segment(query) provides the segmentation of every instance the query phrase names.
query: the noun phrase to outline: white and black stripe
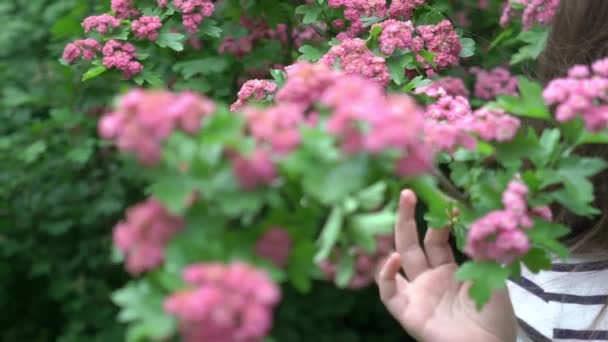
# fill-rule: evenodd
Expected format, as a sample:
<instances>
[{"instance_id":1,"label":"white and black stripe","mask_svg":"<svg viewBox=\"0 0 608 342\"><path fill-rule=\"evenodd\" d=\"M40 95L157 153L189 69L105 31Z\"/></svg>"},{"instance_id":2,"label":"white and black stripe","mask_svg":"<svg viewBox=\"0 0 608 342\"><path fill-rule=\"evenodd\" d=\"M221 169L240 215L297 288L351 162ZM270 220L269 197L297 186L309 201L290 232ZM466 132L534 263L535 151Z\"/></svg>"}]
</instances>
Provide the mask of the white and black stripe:
<instances>
[{"instance_id":1,"label":"white and black stripe","mask_svg":"<svg viewBox=\"0 0 608 342\"><path fill-rule=\"evenodd\" d=\"M553 265L552 270L534 274L526 270L522 271L522 277L509 282L509 291L520 326L520 334L518 341L546 342L551 341L608 341L608 315L602 317L594 324L602 310L608 303L608 260L602 261L588 261L579 258L570 263L558 263Z\"/></svg>"}]
</instances>

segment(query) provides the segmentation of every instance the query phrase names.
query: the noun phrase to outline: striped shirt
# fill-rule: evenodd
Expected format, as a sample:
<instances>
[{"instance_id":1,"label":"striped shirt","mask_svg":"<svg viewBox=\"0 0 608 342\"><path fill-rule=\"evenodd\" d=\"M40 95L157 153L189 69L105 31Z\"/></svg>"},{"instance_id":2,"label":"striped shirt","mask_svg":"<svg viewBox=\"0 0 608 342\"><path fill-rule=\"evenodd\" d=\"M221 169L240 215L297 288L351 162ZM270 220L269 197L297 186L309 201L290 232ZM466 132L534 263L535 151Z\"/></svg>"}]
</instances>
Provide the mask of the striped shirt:
<instances>
[{"instance_id":1,"label":"striped shirt","mask_svg":"<svg viewBox=\"0 0 608 342\"><path fill-rule=\"evenodd\" d=\"M598 317L605 305L608 305L608 260L602 261L594 261L579 258L570 260L567 264L554 264L552 270L534 274L524 269L520 279L509 282L508 287L520 328L517 342L574 341L608 341L608 313Z\"/></svg>"}]
</instances>

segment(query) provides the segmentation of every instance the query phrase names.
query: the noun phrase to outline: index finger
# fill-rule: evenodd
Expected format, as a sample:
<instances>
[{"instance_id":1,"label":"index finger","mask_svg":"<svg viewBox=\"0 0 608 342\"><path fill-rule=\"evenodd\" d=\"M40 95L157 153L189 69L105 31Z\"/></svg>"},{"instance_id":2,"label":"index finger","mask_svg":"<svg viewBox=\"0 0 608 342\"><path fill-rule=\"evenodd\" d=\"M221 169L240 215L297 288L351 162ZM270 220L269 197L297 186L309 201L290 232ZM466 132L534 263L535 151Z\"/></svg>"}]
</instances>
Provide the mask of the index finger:
<instances>
[{"instance_id":1,"label":"index finger","mask_svg":"<svg viewBox=\"0 0 608 342\"><path fill-rule=\"evenodd\" d=\"M421 247L418 235L417 226L415 219L415 209L417 200L415 194L410 190L404 190L401 194L397 222L395 228L395 243L397 252L400 254L402 267L408 279L412 281L420 274L429 268L425 253Z\"/></svg>"}]
</instances>

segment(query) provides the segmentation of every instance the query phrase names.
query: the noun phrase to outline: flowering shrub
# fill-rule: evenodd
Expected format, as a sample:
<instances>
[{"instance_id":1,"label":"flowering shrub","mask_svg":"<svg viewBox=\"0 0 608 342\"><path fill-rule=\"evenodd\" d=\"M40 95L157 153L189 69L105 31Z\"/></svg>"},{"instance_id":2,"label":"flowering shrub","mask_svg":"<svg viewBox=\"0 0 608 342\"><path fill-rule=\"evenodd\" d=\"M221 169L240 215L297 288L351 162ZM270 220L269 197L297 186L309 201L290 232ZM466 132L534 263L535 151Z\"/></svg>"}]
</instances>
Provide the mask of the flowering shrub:
<instances>
[{"instance_id":1,"label":"flowering shrub","mask_svg":"<svg viewBox=\"0 0 608 342\"><path fill-rule=\"evenodd\" d=\"M141 1L115 0L82 22L85 34L65 46L62 61L88 85L125 79L124 84L142 86L123 94L112 110L104 111L97 128L102 139L124 153L126 162L146 184L147 200L127 210L126 218L114 227L115 252L135 279L112 297L121 308L121 319L130 323L130 340L164 339L179 333L186 340L217 339L255 341L273 333L272 320L282 292L277 284L286 283L303 292L312 290L312 280L326 280L342 288L360 289L371 284L376 267L390 250L397 194L404 186L414 189L426 206L425 220L430 227L453 230L458 247L469 257L458 273L459 279L472 281L471 295L481 308L494 289L504 286L507 277L518 275L522 264L534 271L548 268L552 256L566 257L567 252L559 241L569 230L553 221L549 206L558 204L579 215L595 215L590 177L607 167L603 160L578 156L571 151L584 143L606 143L603 95L606 61L599 61L590 68L578 66L564 79L555 80L545 88L520 75L520 63L534 60L541 53L556 1L279 1L213 1L205 0ZM524 125L522 118L542 121L546 129L536 131ZM478 46L457 26L488 38ZM497 32L498 24L510 26Z\"/></svg>"}]
</instances>

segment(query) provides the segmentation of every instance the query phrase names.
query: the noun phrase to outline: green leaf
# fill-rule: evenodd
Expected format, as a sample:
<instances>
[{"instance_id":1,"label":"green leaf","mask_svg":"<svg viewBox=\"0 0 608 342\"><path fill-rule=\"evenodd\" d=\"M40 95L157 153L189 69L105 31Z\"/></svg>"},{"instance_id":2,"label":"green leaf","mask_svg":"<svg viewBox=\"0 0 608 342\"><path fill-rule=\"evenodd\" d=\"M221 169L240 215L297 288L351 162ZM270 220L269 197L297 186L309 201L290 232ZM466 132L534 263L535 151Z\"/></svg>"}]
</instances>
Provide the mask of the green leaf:
<instances>
[{"instance_id":1,"label":"green leaf","mask_svg":"<svg viewBox=\"0 0 608 342\"><path fill-rule=\"evenodd\" d=\"M45 152L47 148L47 144L44 141L40 140L33 143L26 148L23 152L23 154L19 157L27 163L31 163L39 159L41 155Z\"/></svg>"},{"instance_id":2,"label":"green leaf","mask_svg":"<svg viewBox=\"0 0 608 342\"><path fill-rule=\"evenodd\" d=\"M526 31L521 32L517 38L517 39L525 44L517 53L513 54L510 61L511 65L515 65L527 60L536 60L544 50L547 43L549 32L547 28L542 28L536 27L536 28Z\"/></svg>"},{"instance_id":3,"label":"green leaf","mask_svg":"<svg viewBox=\"0 0 608 342\"><path fill-rule=\"evenodd\" d=\"M345 288L349 283L354 275L354 270L355 256L350 253L345 253L340 259L338 266L335 280L336 284L339 288Z\"/></svg>"},{"instance_id":4,"label":"green leaf","mask_svg":"<svg viewBox=\"0 0 608 342\"><path fill-rule=\"evenodd\" d=\"M415 60L414 56L410 53L408 53L398 56L394 56L388 59L386 63L390 73L391 79L398 85L402 85L406 79L405 70L412 67Z\"/></svg>"},{"instance_id":5,"label":"green leaf","mask_svg":"<svg viewBox=\"0 0 608 342\"><path fill-rule=\"evenodd\" d=\"M185 210L186 200L189 195L196 189L197 183L194 179L184 175L179 175L168 173L149 186L148 191L150 193L164 204L167 208L170 211L177 214L181 213Z\"/></svg>"},{"instance_id":6,"label":"green leaf","mask_svg":"<svg viewBox=\"0 0 608 342\"><path fill-rule=\"evenodd\" d=\"M332 250L338 239L341 232L344 219L343 212L340 206L335 206L332 210L321 232L318 242L319 248L314 258L315 262L319 262L326 259L330 254Z\"/></svg>"},{"instance_id":7,"label":"green leaf","mask_svg":"<svg viewBox=\"0 0 608 342\"><path fill-rule=\"evenodd\" d=\"M84 82L97 77L106 72L107 68L101 65L99 66L94 66L88 69L83 75L81 81L83 81Z\"/></svg>"},{"instance_id":8,"label":"green leaf","mask_svg":"<svg viewBox=\"0 0 608 342\"><path fill-rule=\"evenodd\" d=\"M363 24L363 27L369 27L377 23L379 23L385 20L385 18L373 16L365 17L367 16L363 16L362 15L361 20Z\"/></svg>"},{"instance_id":9,"label":"green leaf","mask_svg":"<svg viewBox=\"0 0 608 342\"><path fill-rule=\"evenodd\" d=\"M421 199L429 209L425 217L429 225L433 227L445 227L448 223L448 215L451 211L451 207L447 197L439 188L435 180L430 176L421 176L409 181L410 188L415 192L419 199Z\"/></svg>"},{"instance_id":10,"label":"green leaf","mask_svg":"<svg viewBox=\"0 0 608 342\"><path fill-rule=\"evenodd\" d=\"M314 265L313 260L316 250L316 248L313 242L306 240L299 240L290 253L287 274L289 280L297 290L303 293L309 293L312 287L311 278L311 270Z\"/></svg>"},{"instance_id":11,"label":"green leaf","mask_svg":"<svg viewBox=\"0 0 608 342\"><path fill-rule=\"evenodd\" d=\"M554 158L555 158L558 151L561 134L558 129L546 129L542 134L537 149L533 149L533 153L530 158L538 168L544 167Z\"/></svg>"},{"instance_id":12,"label":"green leaf","mask_svg":"<svg viewBox=\"0 0 608 342\"><path fill-rule=\"evenodd\" d=\"M115 292L112 296L113 302L122 308L117 319L122 322L135 322L129 332L128 340L138 341L151 339L155 340L167 338L174 333L176 327L175 320L171 317L165 314L162 305L164 301L164 294L145 281L131 282L125 287Z\"/></svg>"},{"instance_id":13,"label":"green leaf","mask_svg":"<svg viewBox=\"0 0 608 342\"><path fill-rule=\"evenodd\" d=\"M422 49L419 53L420 56L434 68L436 68L437 67L435 61L436 54L429 51L423 50Z\"/></svg>"},{"instance_id":14,"label":"green leaf","mask_svg":"<svg viewBox=\"0 0 608 342\"><path fill-rule=\"evenodd\" d=\"M183 41L186 39L184 34L172 32L168 30L162 30L159 35L158 40L157 38L156 44L162 48L169 48L175 51L183 51L184 47Z\"/></svg>"},{"instance_id":15,"label":"green leaf","mask_svg":"<svg viewBox=\"0 0 608 342\"><path fill-rule=\"evenodd\" d=\"M461 39L461 43L462 49L460 55L461 58L467 58L473 56L475 53L475 49L476 45L474 40L470 38L463 38Z\"/></svg>"},{"instance_id":16,"label":"green leaf","mask_svg":"<svg viewBox=\"0 0 608 342\"><path fill-rule=\"evenodd\" d=\"M209 19L204 19L199 28L199 32L200 32L210 37L216 38L220 37L222 33L222 29L221 28L217 26L217 22L215 20Z\"/></svg>"},{"instance_id":17,"label":"green leaf","mask_svg":"<svg viewBox=\"0 0 608 342\"><path fill-rule=\"evenodd\" d=\"M362 234L365 234L373 236L380 235L386 235L392 233L393 231L396 220L396 213L392 210L383 210L385 211L363 214L357 214L348 218L348 222L349 228Z\"/></svg>"},{"instance_id":18,"label":"green leaf","mask_svg":"<svg viewBox=\"0 0 608 342\"><path fill-rule=\"evenodd\" d=\"M433 82L429 79L427 79L420 75L411 80L408 84L403 87L402 91L407 93L422 87L430 85Z\"/></svg>"},{"instance_id":19,"label":"green leaf","mask_svg":"<svg viewBox=\"0 0 608 342\"><path fill-rule=\"evenodd\" d=\"M297 59L300 61L310 61L315 62L319 60L323 55L323 52L320 51L314 47L310 45L302 45L298 50L298 51L303 54Z\"/></svg>"},{"instance_id":20,"label":"green leaf","mask_svg":"<svg viewBox=\"0 0 608 342\"><path fill-rule=\"evenodd\" d=\"M364 186L368 172L368 160L366 156L361 155L350 159L335 166L324 169L313 166L315 168L309 168L310 176L303 179L304 190L309 194L313 196L321 202L328 205L337 204L341 202L348 196L359 190Z\"/></svg>"},{"instance_id":21,"label":"green leaf","mask_svg":"<svg viewBox=\"0 0 608 342\"><path fill-rule=\"evenodd\" d=\"M469 294L475 303L478 310L481 310L490 299L494 290L505 288L507 280L510 274L509 270L496 263L490 262L472 262L470 261L463 264L456 273L456 278L461 281L471 281L472 284L469 290Z\"/></svg>"},{"instance_id":22,"label":"green leaf","mask_svg":"<svg viewBox=\"0 0 608 342\"><path fill-rule=\"evenodd\" d=\"M375 27L374 25L370 31L370 35L368 41L373 41L377 39L379 37L383 30L383 27L379 25L376 25Z\"/></svg>"},{"instance_id":23,"label":"green leaf","mask_svg":"<svg viewBox=\"0 0 608 342\"><path fill-rule=\"evenodd\" d=\"M385 181L380 181L362 190L354 196L355 197L360 207L366 210L373 210L378 208L384 202L387 185Z\"/></svg>"},{"instance_id":24,"label":"green leaf","mask_svg":"<svg viewBox=\"0 0 608 342\"><path fill-rule=\"evenodd\" d=\"M148 70L144 70L141 74L142 79L147 83L154 87L162 87L164 86L164 82L160 73L153 72Z\"/></svg>"},{"instance_id":25,"label":"green leaf","mask_svg":"<svg viewBox=\"0 0 608 342\"><path fill-rule=\"evenodd\" d=\"M532 248L522 259L522 260L528 269L533 273L537 273L543 270L549 270L552 264L550 256L545 250L538 248Z\"/></svg>"},{"instance_id":26,"label":"green leaf","mask_svg":"<svg viewBox=\"0 0 608 342\"><path fill-rule=\"evenodd\" d=\"M533 228L527 231L527 234L534 245L544 248L550 252L556 254L565 260L569 253L567 248L558 239L565 237L570 232L569 228L556 223L539 220L535 220L535 224Z\"/></svg>"},{"instance_id":27,"label":"green leaf","mask_svg":"<svg viewBox=\"0 0 608 342\"><path fill-rule=\"evenodd\" d=\"M181 74L186 80L190 79L194 76L201 74L202 75L209 75L224 72L228 67L228 63L227 59L217 56L212 56L199 59L178 62L174 64L172 70Z\"/></svg>"},{"instance_id":28,"label":"green leaf","mask_svg":"<svg viewBox=\"0 0 608 342\"><path fill-rule=\"evenodd\" d=\"M300 5L295 9L295 13L302 16L302 23L306 25L311 24L316 21L323 10L323 7L313 4L308 5Z\"/></svg>"},{"instance_id":29,"label":"green leaf","mask_svg":"<svg viewBox=\"0 0 608 342\"><path fill-rule=\"evenodd\" d=\"M510 113L523 117L527 117L536 119L549 120L551 119L551 114L549 109L545 103L542 94L543 88L539 83L531 81L524 77L519 77L519 90L520 96L516 97L507 95L499 96L497 100L497 105L501 108Z\"/></svg>"}]
</instances>

